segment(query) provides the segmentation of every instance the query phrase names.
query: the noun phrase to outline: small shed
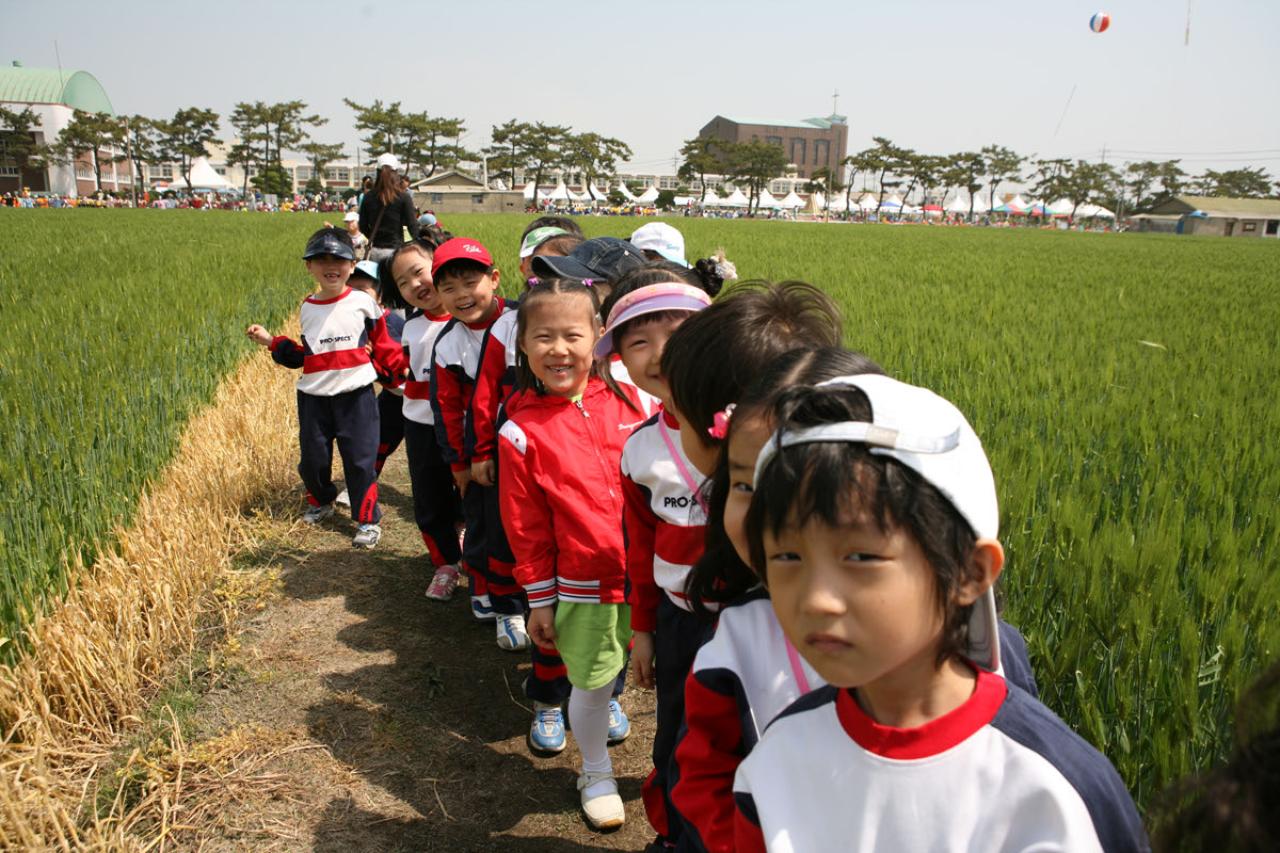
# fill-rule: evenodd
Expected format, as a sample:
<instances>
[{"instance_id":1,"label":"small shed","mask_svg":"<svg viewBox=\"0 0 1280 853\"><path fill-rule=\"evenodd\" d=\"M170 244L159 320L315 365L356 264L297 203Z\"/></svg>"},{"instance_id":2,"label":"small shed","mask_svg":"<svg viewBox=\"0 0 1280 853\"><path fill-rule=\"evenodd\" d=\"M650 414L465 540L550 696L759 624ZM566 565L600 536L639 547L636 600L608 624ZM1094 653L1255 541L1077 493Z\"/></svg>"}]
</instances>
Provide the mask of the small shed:
<instances>
[{"instance_id":1,"label":"small shed","mask_svg":"<svg viewBox=\"0 0 1280 853\"><path fill-rule=\"evenodd\" d=\"M526 205L523 192L519 190L491 190L481 180L456 170L448 170L412 184L414 202L419 211L431 210L439 214L523 212Z\"/></svg>"},{"instance_id":2,"label":"small shed","mask_svg":"<svg viewBox=\"0 0 1280 853\"><path fill-rule=\"evenodd\" d=\"M1178 216L1177 233L1233 237L1280 237L1280 199L1267 199L1193 196L1179 194L1159 203L1149 212L1154 216Z\"/></svg>"}]
</instances>

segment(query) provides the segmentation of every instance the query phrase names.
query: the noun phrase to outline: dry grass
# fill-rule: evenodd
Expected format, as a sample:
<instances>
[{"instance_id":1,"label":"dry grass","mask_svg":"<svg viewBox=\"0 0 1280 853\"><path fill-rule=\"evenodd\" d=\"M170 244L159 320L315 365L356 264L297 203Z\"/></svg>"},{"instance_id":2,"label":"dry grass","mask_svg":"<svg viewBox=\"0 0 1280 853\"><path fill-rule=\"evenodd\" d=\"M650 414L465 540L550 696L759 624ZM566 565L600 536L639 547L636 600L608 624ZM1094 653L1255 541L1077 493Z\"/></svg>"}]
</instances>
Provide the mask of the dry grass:
<instances>
[{"instance_id":1,"label":"dry grass","mask_svg":"<svg viewBox=\"0 0 1280 853\"><path fill-rule=\"evenodd\" d=\"M118 533L118 546L88 567L77 567L66 599L30 627L31 651L0 671L0 846L27 849L163 849L174 830L200 816L182 813L181 805L199 790L201 808L216 808L215 787L232 797L237 786L271 784L257 769L271 750L246 748L261 741L262 732L239 732L193 748L184 742L177 718L171 718L164 748L137 749L122 771L134 784L116 786L117 796L106 810L95 808L99 769L132 729L177 662L223 637L247 591L226 582L231 553L254 545L255 522L248 508L265 507L269 496L287 493L295 483L296 435L280 426L294 422L292 377L260 352L250 358L222 385L213 404L188 424L179 453L141 500L133 527Z\"/></svg>"}]
</instances>

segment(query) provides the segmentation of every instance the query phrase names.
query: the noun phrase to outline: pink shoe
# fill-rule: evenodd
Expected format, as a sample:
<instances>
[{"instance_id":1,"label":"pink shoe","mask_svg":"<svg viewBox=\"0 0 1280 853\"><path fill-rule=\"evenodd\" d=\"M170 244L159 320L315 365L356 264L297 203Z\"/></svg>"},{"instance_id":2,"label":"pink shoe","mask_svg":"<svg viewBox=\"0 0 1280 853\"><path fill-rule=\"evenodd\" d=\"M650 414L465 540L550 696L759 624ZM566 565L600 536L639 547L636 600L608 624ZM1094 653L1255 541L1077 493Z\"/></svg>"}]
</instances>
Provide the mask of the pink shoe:
<instances>
[{"instance_id":1,"label":"pink shoe","mask_svg":"<svg viewBox=\"0 0 1280 853\"><path fill-rule=\"evenodd\" d=\"M436 571L425 593L426 597L433 600L442 601L450 600L458 584L459 578L459 571L457 565L446 565Z\"/></svg>"}]
</instances>

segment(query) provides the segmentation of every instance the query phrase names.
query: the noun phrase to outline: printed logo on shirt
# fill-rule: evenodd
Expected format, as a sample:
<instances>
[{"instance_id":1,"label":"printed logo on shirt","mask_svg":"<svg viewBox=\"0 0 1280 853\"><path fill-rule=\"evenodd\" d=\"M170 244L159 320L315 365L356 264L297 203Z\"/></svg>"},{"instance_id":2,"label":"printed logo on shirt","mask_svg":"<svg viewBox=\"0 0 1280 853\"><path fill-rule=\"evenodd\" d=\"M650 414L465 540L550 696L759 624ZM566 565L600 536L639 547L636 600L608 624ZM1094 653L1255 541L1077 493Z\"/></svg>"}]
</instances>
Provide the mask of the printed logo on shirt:
<instances>
[{"instance_id":1,"label":"printed logo on shirt","mask_svg":"<svg viewBox=\"0 0 1280 853\"><path fill-rule=\"evenodd\" d=\"M346 335L344 336L334 336L320 339L318 343L322 345L341 342L348 342L352 340L353 335Z\"/></svg>"},{"instance_id":2,"label":"printed logo on shirt","mask_svg":"<svg viewBox=\"0 0 1280 853\"><path fill-rule=\"evenodd\" d=\"M663 499L663 508L678 508L682 509L686 508L690 505L691 501L690 497L686 496L673 497L671 496L665 496Z\"/></svg>"}]
</instances>

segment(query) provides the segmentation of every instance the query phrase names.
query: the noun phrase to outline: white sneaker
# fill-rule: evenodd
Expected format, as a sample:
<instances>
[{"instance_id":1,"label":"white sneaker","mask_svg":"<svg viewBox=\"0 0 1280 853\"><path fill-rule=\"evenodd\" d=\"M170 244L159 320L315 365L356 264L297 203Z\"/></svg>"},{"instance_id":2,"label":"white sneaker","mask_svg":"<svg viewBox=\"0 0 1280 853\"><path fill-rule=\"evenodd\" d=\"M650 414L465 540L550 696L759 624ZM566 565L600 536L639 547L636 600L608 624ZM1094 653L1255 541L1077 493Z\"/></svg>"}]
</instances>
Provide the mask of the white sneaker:
<instances>
[{"instance_id":1,"label":"white sneaker","mask_svg":"<svg viewBox=\"0 0 1280 853\"><path fill-rule=\"evenodd\" d=\"M345 488L336 496L334 503L339 506L346 508L350 508L349 490Z\"/></svg>"},{"instance_id":2,"label":"white sneaker","mask_svg":"<svg viewBox=\"0 0 1280 853\"><path fill-rule=\"evenodd\" d=\"M474 618L479 621L487 621L494 620L495 616L490 599L487 593L479 595L473 595L470 597L472 613Z\"/></svg>"},{"instance_id":3,"label":"white sneaker","mask_svg":"<svg viewBox=\"0 0 1280 853\"><path fill-rule=\"evenodd\" d=\"M520 651L528 648L529 640L523 615L510 615L498 614L495 619L497 644L499 648L508 651Z\"/></svg>"},{"instance_id":4,"label":"white sneaker","mask_svg":"<svg viewBox=\"0 0 1280 853\"><path fill-rule=\"evenodd\" d=\"M304 523L311 525L317 524L333 515L335 510L333 504L324 504L326 505L311 506L302 514L301 519Z\"/></svg>"},{"instance_id":5,"label":"white sneaker","mask_svg":"<svg viewBox=\"0 0 1280 853\"><path fill-rule=\"evenodd\" d=\"M584 773L578 777L577 787L580 792L582 809L591 827L596 830L613 829L622 826L625 820L623 801L617 791L617 786L613 776L609 773L597 774Z\"/></svg>"},{"instance_id":6,"label":"white sneaker","mask_svg":"<svg viewBox=\"0 0 1280 853\"><path fill-rule=\"evenodd\" d=\"M378 524L371 523L359 524L358 530L352 541L353 547L367 549L372 549L377 545L381 537L381 530Z\"/></svg>"}]
</instances>

